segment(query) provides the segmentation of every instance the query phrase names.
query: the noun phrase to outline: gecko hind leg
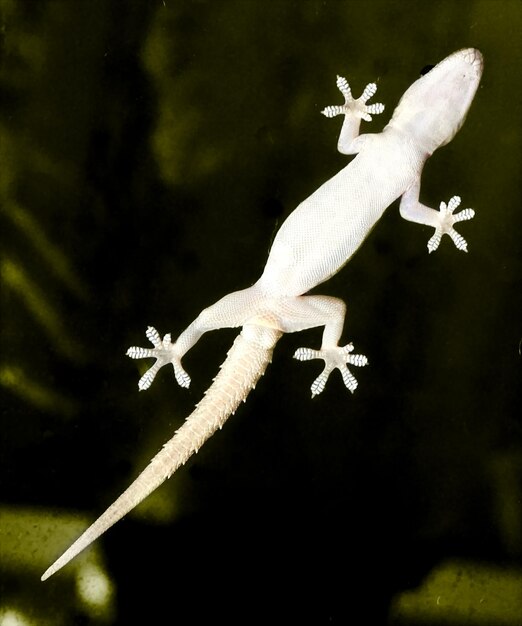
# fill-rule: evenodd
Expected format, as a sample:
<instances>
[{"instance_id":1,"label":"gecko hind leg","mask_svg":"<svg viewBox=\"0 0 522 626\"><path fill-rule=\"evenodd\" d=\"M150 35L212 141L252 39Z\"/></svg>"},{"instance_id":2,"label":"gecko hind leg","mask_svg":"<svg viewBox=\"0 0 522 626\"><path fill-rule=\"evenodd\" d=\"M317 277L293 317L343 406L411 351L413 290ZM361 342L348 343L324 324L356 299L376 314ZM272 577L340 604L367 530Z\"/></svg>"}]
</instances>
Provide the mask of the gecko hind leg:
<instances>
[{"instance_id":1,"label":"gecko hind leg","mask_svg":"<svg viewBox=\"0 0 522 626\"><path fill-rule=\"evenodd\" d=\"M181 387L188 388L191 382L190 377L181 365L181 358L176 349L176 344L171 343L171 334L166 334L162 340L157 330L153 327L149 326L146 331L146 335L150 342L153 344L154 348L143 348L135 346L130 347L125 354L133 359L152 358L156 359L155 363L143 374L138 383L138 387L140 391L148 389L152 383L158 371L165 365L171 363L173 366L176 380Z\"/></svg>"},{"instance_id":2,"label":"gecko hind leg","mask_svg":"<svg viewBox=\"0 0 522 626\"><path fill-rule=\"evenodd\" d=\"M334 369L338 369L341 373L343 381L346 387L353 393L359 384L356 379L348 368L347 364L354 365L360 367L368 364L368 360L366 356L359 354L351 354L354 348L353 344L351 343L344 346L337 346L315 350L308 348L299 348L295 353L293 357L301 361L316 359L322 359L326 362L324 369L311 385L312 397L314 397L322 392L330 375Z\"/></svg>"},{"instance_id":3,"label":"gecko hind leg","mask_svg":"<svg viewBox=\"0 0 522 626\"><path fill-rule=\"evenodd\" d=\"M283 332L294 332L320 326L324 326L321 349L317 350L309 348L298 348L293 357L301 361L316 359L321 359L325 360L325 366L321 374L316 378L311 387L312 398L322 392L331 373L335 369L339 369L346 387L352 392L356 389L358 383L346 365L364 366L369 362L365 356L350 354L353 350L353 344L342 346L338 345L343 329L346 310L346 305L342 300L328 296L311 295L285 299L276 306L280 327Z\"/></svg>"},{"instance_id":4,"label":"gecko hind leg","mask_svg":"<svg viewBox=\"0 0 522 626\"><path fill-rule=\"evenodd\" d=\"M197 317L180 335L175 342L171 342L171 334L166 334L162 339L156 329L150 326L145 334L154 347L150 348L143 348L135 346L129 348L126 354L132 359L155 358L155 362L141 377L138 384L140 391L148 389L151 385L158 371L165 365L172 364L176 380L181 387L188 388L191 381L190 377L181 364L181 360L185 354L200 338L206 332L217 329L241 326L248 321L259 300L258 288L255 286L228 294L212 305L203 310Z\"/></svg>"}]
</instances>

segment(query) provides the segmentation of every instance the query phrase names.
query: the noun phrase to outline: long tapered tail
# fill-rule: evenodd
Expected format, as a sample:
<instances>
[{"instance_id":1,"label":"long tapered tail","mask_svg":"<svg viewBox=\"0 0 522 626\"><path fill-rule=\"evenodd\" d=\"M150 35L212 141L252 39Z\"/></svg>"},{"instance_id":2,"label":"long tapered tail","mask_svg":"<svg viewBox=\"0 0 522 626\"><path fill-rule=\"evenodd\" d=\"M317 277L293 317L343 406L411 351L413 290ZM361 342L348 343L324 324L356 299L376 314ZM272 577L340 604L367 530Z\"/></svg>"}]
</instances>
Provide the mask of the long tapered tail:
<instances>
[{"instance_id":1,"label":"long tapered tail","mask_svg":"<svg viewBox=\"0 0 522 626\"><path fill-rule=\"evenodd\" d=\"M270 362L275 344L281 335L280 331L260 326L246 326L236 339L216 377L203 398L183 424L136 479L96 521L46 570L41 579L45 580L60 569L142 501L168 478L197 451L210 436L225 423L256 384Z\"/></svg>"}]
</instances>

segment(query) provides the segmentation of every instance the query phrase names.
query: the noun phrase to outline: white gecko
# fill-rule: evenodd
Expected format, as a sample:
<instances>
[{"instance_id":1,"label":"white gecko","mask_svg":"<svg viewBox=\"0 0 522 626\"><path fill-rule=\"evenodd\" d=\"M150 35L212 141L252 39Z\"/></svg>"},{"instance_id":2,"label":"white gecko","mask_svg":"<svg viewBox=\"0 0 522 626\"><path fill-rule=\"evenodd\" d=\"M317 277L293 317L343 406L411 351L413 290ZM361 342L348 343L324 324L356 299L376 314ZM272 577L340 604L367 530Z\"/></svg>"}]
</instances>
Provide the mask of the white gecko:
<instances>
[{"instance_id":1,"label":"white gecko","mask_svg":"<svg viewBox=\"0 0 522 626\"><path fill-rule=\"evenodd\" d=\"M155 358L155 363L141 378L138 384L140 390L148 389L161 366L172 364L177 382L183 387L189 387L190 379L181 364L182 357L206 331L228 327L242 327L215 380L193 412L132 484L43 574L42 580L47 579L131 510L177 470L235 411L262 375L270 362L275 345L283 333L325 326L320 350L301 348L293 355L297 360L323 359L326 365L311 387L313 397L322 392L333 369L340 370L345 386L353 393L358 383L346 365L363 366L367 364L366 356L353 353L353 344L339 346L346 308L342 300L332 297L304 294L337 273L356 251L389 205L400 196L400 213L407 220L434 227L436 231L427 244L430 253L437 248L443 235L449 235L459 250L467 251L466 240L453 229L455 223L473 218L474 211L469 208L453 214L461 199L455 195L437 211L419 203L420 179L425 160L439 147L448 143L462 126L480 81L483 69L483 57L477 49L468 48L453 53L412 84L402 97L390 121L381 133L358 135L360 123L385 110L382 104L365 104L376 92L376 84L368 84L360 98L353 99L347 81L338 76L337 85L345 100L344 105L327 107L321 112L327 117L345 115L337 147L342 154L357 156L295 209L281 226L274 241L262 276L251 287L229 294L201 312L173 344L168 333L162 340L155 328L149 327L146 333L154 348L131 347L126 354L134 359Z\"/></svg>"}]
</instances>

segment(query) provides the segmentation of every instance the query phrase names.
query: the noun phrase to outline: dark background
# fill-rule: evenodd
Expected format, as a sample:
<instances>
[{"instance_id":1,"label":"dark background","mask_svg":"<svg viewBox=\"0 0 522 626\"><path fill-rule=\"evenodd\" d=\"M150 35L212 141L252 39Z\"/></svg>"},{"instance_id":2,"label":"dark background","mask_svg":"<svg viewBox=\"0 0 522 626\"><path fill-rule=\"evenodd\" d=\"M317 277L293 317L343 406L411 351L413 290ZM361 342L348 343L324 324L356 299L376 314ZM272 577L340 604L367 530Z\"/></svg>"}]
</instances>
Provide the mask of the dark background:
<instances>
[{"instance_id":1,"label":"dark background","mask_svg":"<svg viewBox=\"0 0 522 626\"><path fill-rule=\"evenodd\" d=\"M0 499L7 508L80 512L93 520L131 481L180 424L208 386L236 333L228 329L204 337L183 361L193 381L189 391L181 390L165 367L149 391L138 394L137 381L146 364L125 358L128 345L147 345L144 332L148 324L177 336L205 305L258 279L276 228L300 201L348 161L335 150L340 123L318 115L323 106L340 102L334 76L346 74L357 97L368 81L378 81L377 97L388 106L364 131L381 131L401 95L425 67L461 47L477 46L485 56L485 75L465 125L453 142L436 153L424 170L421 200L432 207L456 194L477 211L475 219L459 226L469 245L468 255L458 252L447 237L434 255L425 249L432 230L401 220L395 202L351 262L317 292L342 297L349 306L344 338L370 359L370 367L355 372L360 386L352 397L335 374L320 397L310 401L309 386L321 367L318 362L299 364L290 357L300 345L319 345L321 330L282 337L270 368L246 404L204 448L134 514L118 524L100 541L116 596L111 623L208 623L207 617L245 623L386 623L391 597L418 584L431 569L450 556L511 568L522 555L521 303L520 210L522 5L519 1L392 2L326 1L133 2L1 0L0 99L0 374L1 412ZM19 609L43 623L88 623L64 591L67 570L41 584L38 578L48 564L20 553L19 568L0 567L0 600L16 596ZM53 558L69 544L57 531L47 534ZM35 611L44 598L57 604L50 622Z\"/></svg>"}]
</instances>

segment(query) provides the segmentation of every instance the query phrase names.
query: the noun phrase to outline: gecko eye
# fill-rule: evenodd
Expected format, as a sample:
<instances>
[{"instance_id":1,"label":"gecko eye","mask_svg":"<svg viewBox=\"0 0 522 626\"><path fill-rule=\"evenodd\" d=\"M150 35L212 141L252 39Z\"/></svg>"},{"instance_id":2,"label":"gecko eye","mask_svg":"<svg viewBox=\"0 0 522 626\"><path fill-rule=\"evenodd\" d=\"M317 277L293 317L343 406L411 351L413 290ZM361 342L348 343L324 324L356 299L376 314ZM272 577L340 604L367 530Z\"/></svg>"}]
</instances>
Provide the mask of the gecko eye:
<instances>
[{"instance_id":1,"label":"gecko eye","mask_svg":"<svg viewBox=\"0 0 522 626\"><path fill-rule=\"evenodd\" d=\"M435 67L435 65L427 65L423 67L420 72L420 75L423 76L429 72L429 71Z\"/></svg>"}]
</instances>

